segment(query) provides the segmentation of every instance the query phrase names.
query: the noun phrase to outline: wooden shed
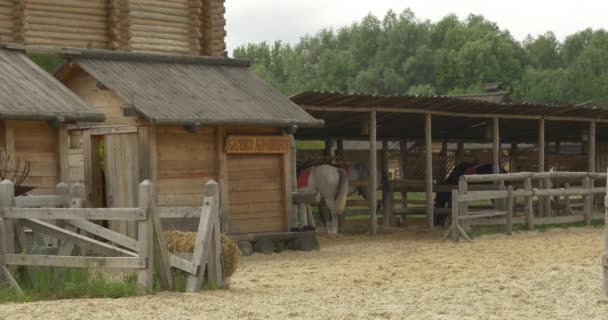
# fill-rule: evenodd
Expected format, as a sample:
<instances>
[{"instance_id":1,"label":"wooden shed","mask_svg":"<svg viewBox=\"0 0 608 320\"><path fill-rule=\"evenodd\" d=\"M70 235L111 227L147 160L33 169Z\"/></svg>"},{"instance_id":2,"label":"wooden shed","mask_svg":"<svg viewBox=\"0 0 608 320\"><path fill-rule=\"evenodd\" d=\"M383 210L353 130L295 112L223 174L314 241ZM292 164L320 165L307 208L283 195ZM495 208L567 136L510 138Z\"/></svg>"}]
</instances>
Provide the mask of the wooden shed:
<instances>
[{"instance_id":1,"label":"wooden shed","mask_svg":"<svg viewBox=\"0 0 608 320\"><path fill-rule=\"evenodd\" d=\"M54 194L56 183L69 180L68 143L67 125L79 121L104 121L103 114L95 112L73 93L45 71L32 62L22 51L7 49L0 43L0 147L4 148L9 157L8 170L14 169L17 161L31 163L29 177L22 184L36 188L31 193L37 195Z\"/></svg>"},{"instance_id":2,"label":"wooden shed","mask_svg":"<svg viewBox=\"0 0 608 320\"><path fill-rule=\"evenodd\" d=\"M94 50L84 50L77 54L65 54L69 61L57 72L56 77L94 109L106 115L106 122L98 124L80 122L70 128L70 156L84 158L83 166L70 168L73 180L85 182L88 192L89 205L93 207L128 207L137 205L137 184L144 179L152 179L157 187L157 205L163 207L196 207L201 205L203 185L210 179L219 180L221 189L223 225L230 234L269 233L288 231L290 226L292 180L291 151L292 139L290 135L294 127L320 127L324 122L315 119L251 72L247 61L221 58L126 53ZM128 232L128 226L122 224L121 231Z\"/></svg>"}]
</instances>

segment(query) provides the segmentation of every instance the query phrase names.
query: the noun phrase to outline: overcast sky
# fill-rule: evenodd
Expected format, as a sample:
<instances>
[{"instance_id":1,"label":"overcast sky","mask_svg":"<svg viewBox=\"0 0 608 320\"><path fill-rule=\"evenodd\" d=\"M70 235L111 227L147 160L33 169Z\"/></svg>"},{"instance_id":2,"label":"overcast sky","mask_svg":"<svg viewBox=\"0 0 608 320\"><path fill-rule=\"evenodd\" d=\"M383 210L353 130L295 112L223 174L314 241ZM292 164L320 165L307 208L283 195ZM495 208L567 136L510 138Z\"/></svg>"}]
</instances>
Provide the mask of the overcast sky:
<instances>
[{"instance_id":1,"label":"overcast sky","mask_svg":"<svg viewBox=\"0 0 608 320\"><path fill-rule=\"evenodd\" d=\"M503 29L508 29L519 40L523 39L527 34L538 35L550 30L555 32L558 38L562 39L569 34L591 27L596 29L608 27L608 2L604 0L421 0L239 0L226 0L228 41L228 50L230 54L236 46L250 42L255 42L280 40L292 43L297 42L300 37L308 33L314 33L325 27L339 27L359 20L370 12L381 17L390 9L399 12L406 8L411 8L419 19L436 21L453 12L462 18L471 13L480 14L497 23Z\"/></svg>"}]
</instances>

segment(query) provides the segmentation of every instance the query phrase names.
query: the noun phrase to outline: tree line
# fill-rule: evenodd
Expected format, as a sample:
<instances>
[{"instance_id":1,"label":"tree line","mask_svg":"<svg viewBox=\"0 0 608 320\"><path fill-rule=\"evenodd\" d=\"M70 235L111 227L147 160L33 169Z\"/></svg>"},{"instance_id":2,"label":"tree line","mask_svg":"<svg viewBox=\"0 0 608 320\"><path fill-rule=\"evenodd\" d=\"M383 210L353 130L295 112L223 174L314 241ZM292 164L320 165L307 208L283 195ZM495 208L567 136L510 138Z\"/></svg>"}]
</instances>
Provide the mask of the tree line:
<instances>
[{"instance_id":1,"label":"tree line","mask_svg":"<svg viewBox=\"0 0 608 320\"><path fill-rule=\"evenodd\" d=\"M355 92L374 94L450 95L483 92L484 83L502 81L512 89L514 100L554 104L592 102L599 105L608 105L608 33L604 30L588 29L571 35L560 42L552 32L518 41L506 30L500 29L497 24L477 15L471 15L463 20L454 15L448 15L436 23L418 19L409 8L399 14L390 10L382 19L370 14L360 21L338 29L325 29L313 35L306 35L295 45L280 42L270 43L246 44L235 49L232 56L251 60L253 70L285 94L289 95L308 90Z\"/></svg>"}]
</instances>

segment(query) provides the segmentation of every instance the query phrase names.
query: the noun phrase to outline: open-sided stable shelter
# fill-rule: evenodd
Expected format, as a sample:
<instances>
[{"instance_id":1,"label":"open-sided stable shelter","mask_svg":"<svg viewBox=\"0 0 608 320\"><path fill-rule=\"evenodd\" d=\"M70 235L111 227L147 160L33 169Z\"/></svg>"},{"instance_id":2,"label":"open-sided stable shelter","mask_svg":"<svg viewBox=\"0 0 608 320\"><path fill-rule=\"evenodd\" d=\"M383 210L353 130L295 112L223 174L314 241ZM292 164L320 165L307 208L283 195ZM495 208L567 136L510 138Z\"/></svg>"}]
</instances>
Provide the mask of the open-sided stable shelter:
<instances>
[{"instance_id":1,"label":"open-sided stable shelter","mask_svg":"<svg viewBox=\"0 0 608 320\"><path fill-rule=\"evenodd\" d=\"M501 166L508 165L512 172L525 171L545 172L550 169L595 172L597 167L606 168L606 136L608 129L608 109L587 105L548 105L525 103L505 103L491 99L480 99L476 97L451 97L385 96L322 92L304 92L291 97L292 101L299 105L314 117L325 121L326 126L322 128L303 129L297 132L296 138L304 140L335 140L338 147L337 154L342 154L343 140L368 140L371 150L377 150L377 142L382 141L382 158L386 163L389 158L389 142L396 141L400 142L400 178L392 181L383 188L385 200L392 191L422 192L426 193L425 208L408 208L404 211L426 214L428 226L432 227L434 223L434 193L440 191L450 191L455 187L440 185L455 164L465 160L465 143L491 143L490 161L496 174ZM581 146L579 155L560 155L560 144L576 142ZM376 197L373 193L369 200L370 231L376 233ZM380 166L378 162L378 152L369 152L369 163L372 168L389 168L387 164ZM385 204L387 215L383 221L390 223L392 212L392 199ZM519 145L536 145L535 154L519 151ZM372 170L370 181L358 182L375 186L377 179L377 170ZM447 152L449 144L458 146L450 156ZM405 196L401 203L407 208L407 200Z\"/></svg>"}]
</instances>

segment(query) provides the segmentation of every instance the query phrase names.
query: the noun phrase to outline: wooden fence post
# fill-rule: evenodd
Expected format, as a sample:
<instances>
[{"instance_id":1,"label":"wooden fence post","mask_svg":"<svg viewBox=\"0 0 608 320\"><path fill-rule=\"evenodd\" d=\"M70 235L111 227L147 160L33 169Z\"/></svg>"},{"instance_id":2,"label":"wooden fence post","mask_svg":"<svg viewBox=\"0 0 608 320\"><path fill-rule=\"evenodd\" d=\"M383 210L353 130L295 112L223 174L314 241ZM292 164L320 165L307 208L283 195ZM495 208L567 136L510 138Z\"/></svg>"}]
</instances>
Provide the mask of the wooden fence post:
<instances>
[{"instance_id":1,"label":"wooden fence post","mask_svg":"<svg viewBox=\"0 0 608 320\"><path fill-rule=\"evenodd\" d=\"M591 213L592 209L591 207L592 203L591 201L593 194L592 196L590 193L583 196L583 200L584 216L585 225L590 225L591 223ZM583 180L583 188L585 188L591 191L591 180L589 176L586 176Z\"/></svg>"},{"instance_id":2,"label":"wooden fence post","mask_svg":"<svg viewBox=\"0 0 608 320\"><path fill-rule=\"evenodd\" d=\"M154 239L153 234L153 227L151 213L152 201L154 201L153 194L153 184L148 180L144 180L139 186L139 208L145 211L146 219L138 222L138 240L139 248L138 253L140 257L146 259L146 268L142 269L137 272L137 281L140 286L148 290L152 290L153 286L153 267L154 263L153 248L153 243Z\"/></svg>"},{"instance_id":3,"label":"wooden fence post","mask_svg":"<svg viewBox=\"0 0 608 320\"><path fill-rule=\"evenodd\" d=\"M458 228L459 220L459 194L458 190L453 190L452 193L452 226L451 230L452 234L452 240L456 242L460 241L459 240L459 232Z\"/></svg>"},{"instance_id":4,"label":"wooden fence post","mask_svg":"<svg viewBox=\"0 0 608 320\"><path fill-rule=\"evenodd\" d=\"M192 262L195 268L199 268L196 275L189 275L186 286L186 292L196 292L200 291L202 285L206 267L209 257L208 252L213 241L214 225L217 221L217 207L215 203L218 201L218 184L214 181L209 181L205 186L205 196L194 249Z\"/></svg>"},{"instance_id":5,"label":"wooden fence post","mask_svg":"<svg viewBox=\"0 0 608 320\"><path fill-rule=\"evenodd\" d=\"M461 196L462 195L466 194L468 191L468 186L466 181L463 176L462 178L461 176L459 183L459 187L458 192ZM459 207L458 212L459 216L464 216L468 215L468 202L459 202L458 205ZM466 221L468 220L463 220L462 227L462 229L466 231L468 227L468 223Z\"/></svg>"},{"instance_id":6,"label":"wooden fence post","mask_svg":"<svg viewBox=\"0 0 608 320\"><path fill-rule=\"evenodd\" d=\"M4 219L4 226L3 230L0 230L1 234L0 240L4 254L15 254L14 239L15 239L14 232L14 224L12 219ZM12 181L6 179L0 183L0 205L1 209L9 208L14 206L14 185Z\"/></svg>"},{"instance_id":7,"label":"wooden fence post","mask_svg":"<svg viewBox=\"0 0 608 320\"><path fill-rule=\"evenodd\" d=\"M533 196L528 196L524 199L526 200L525 206L526 214L526 221L527 227L530 231L534 230L534 213L533 200ZM532 181L531 177L529 177L525 180L524 185L524 187L526 191L531 192L532 190Z\"/></svg>"},{"instance_id":8,"label":"wooden fence post","mask_svg":"<svg viewBox=\"0 0 608 320\"><path fill-rule=\"evenodd\" d=\"M508 194L506 206L507 215L506 216L506 234L508 235L512 235L513 223L513 219L514 203L513 186L509 186L508 189Z\"/></svg>"},{"instance_id":9,"label":"wooden fence post","mask_svg":"<svg viewBox=\"0 0 608 320\"><path fill-rule=\"evenodd\" d=\"M605 223L604 236L604 245L603 268L603 290L605 295L608 296L608 223ZM605 214L605 221L608 222L608 180L606 187L607 193L604 200Z\"/></svg>"}]
</instances>

